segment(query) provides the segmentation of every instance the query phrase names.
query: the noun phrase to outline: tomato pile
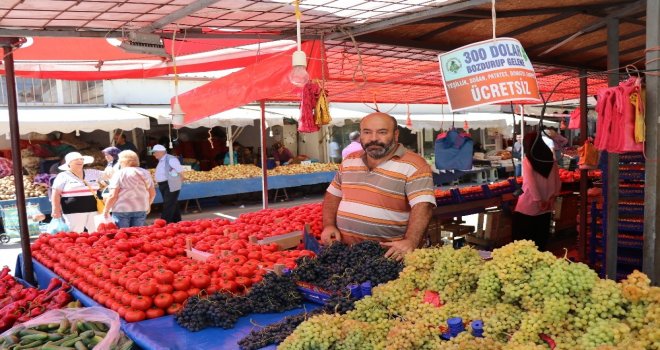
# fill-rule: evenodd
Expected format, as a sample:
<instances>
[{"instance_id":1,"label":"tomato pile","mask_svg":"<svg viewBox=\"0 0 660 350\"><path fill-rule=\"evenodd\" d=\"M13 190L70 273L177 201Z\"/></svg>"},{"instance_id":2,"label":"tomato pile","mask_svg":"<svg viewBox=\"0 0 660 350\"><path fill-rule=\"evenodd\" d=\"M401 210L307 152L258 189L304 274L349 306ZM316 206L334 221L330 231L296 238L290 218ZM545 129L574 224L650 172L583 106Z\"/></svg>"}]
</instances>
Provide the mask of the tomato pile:
<instances>
[{"instance_id":1,"label":"tomato pile","mask_svg":"<svg viewBox=\"0 0 660 350\"><path fill-rule=\"evenodd\" d=\"M68 292L70 288L67 284L56 278L51 279L50 283L46 289L41 290L25 287L21 284L9 274L9 268L5 266L0 272L0 334L10 328L17 322L22 323L40 315L48 310L61 308L68 304L72 299Z\"/></svg>"},{"instance_id":2,"label":"tomato pile","mask_svg":"<svg viewBox=\"0 0 660 350\"><path fill-rule=\"evenodd\" d=\"M96 301L117 312L128 322L134 322L178 312L186 299L203 291L210 294L220 291L243 294L254 284L262 280L262 276L273 268L274 264L281 264L292 270L296 265L296 259L303 256L313 256L314 252L303 250L280 251L276 244L261 245L250 243L249 237L254 235L260 238L301 229L305 219L311 220L313 231L320 229L320 204L279 210L268 210L242 216L234 223L224 219L185 221L169 225L159 219L151 226L121 229L111 228L92 234L63 232L52 235L43 235L32 245L33 255L37 260ZM214 253L205 261L195 261L186 256L185 246L188 238L196 249Z\"/></svg>"}]
</instances>

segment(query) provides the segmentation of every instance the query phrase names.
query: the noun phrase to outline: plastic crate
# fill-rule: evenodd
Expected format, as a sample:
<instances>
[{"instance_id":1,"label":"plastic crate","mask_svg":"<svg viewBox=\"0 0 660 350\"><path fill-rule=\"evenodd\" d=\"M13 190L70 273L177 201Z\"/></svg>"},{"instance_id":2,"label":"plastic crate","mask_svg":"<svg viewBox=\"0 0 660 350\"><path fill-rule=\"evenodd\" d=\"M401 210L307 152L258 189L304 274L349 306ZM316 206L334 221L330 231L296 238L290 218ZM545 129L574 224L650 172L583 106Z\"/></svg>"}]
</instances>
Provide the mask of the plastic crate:
<instances>
[{"instance_id":1,"label":"plastic crate","mask_svg":"<svg viewBox=\"0 0 660 350\"><path fill-rule=\"evenodd\" d=\"M644 216L644 206L642 205L630 205L624 204L626 205L619 205L619 214L622 215L634 215L638 216L640 215Z\"/></svg>"},{"instance_id":2,"label":"plastic crate","mask_svg":"<svg viewBox=\"0 0 660 350\"><path fill-rule=\"evenodd\" d=\"M459 203L467 202L472 201L483 199L491 198L492 194L487 184L479 185L480 191L476 192L468 193L461 193L459 188L455 191L457 192L459 200L458 198ZM476 185L472 187L477 187Z\"/></svg>"},{"instance_id":3,"label":"plastic crate","mask_svg":"<svg viewBox=\"0 0 660 350\"><path fill-rule=\"evenodd\" d=\"M319 304L324 305L327 303L328 299L337 294L323 289L308 283L301 282L297 282L297 288L305 300Z\"/></svg>"}]
</instances>

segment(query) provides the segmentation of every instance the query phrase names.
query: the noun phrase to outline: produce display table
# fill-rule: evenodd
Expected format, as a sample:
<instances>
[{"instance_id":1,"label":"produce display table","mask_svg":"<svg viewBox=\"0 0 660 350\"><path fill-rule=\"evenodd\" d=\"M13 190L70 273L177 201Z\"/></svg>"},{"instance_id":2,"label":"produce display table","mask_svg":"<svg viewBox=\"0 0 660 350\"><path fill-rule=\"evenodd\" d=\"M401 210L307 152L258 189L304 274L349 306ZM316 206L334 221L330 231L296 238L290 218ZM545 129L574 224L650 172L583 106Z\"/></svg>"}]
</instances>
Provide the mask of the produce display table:
<instances>
[{"instance_id":1,"label":"produce display table","mask_svg":"<svg viewBox=\"0 0 660 350\"><path fill-rule=\"evenodd\" d=\"M226 330L218 328L210 328L197 332L191 332L179 326L175 321L173 316L166 316L134 323L127 323L122 320L122 330L143 350L184 350L207 349L228 350L239 349L237 342L256 327L263 326L278 322L285 317L305 311L310 311L320 307L315 304L305 303L303 308L295 309L281 313L259 314L253 314L241 318L232 329ZM33 259L34 272L40 289L46 287L52 277L58 277L55 273L37 261ZM91 298L73 287L71 294L74 298L81 301L84 306L102 306ZM16 277L22 278L22 255L18 255L15 271ZM276 349L274 345L262 349Z\"/></svg>"},{"instance_id":2,"label":"produce display table","mask_svg":"<svg viewBox=\"0 0 660 350\"><path fill-rule=\"evenodd\" d=\"M486 208L499 207L504 203L510 202L514 200L514 196L510 192L502 195L491 198L470 201L462 203L439 206L433 210L433 216L438 219L443 219L479 213L485 211Z\"/></svg>"},{"instance_id":3,"label":"produce display table","mask_svg":"<svg viewBox=\"0 0 660 350\"><path fill-rule=\"evenodd\" d=\"M179 196L179 200L186 200L253 192L262 191L262 181L261 177L253 177L255 178L223 180L208 182L200 182L184 183ZM268 177L268 189L276 189L332 182L336 172L318 172L312 173L292 175L280 175ZM156 195L154 203L162 203L162 198L160 191L156 191Z\"/></svg>"},{"instance_id":4,"label":"produce display table","mask_svg":"<svg viewBox=\"0 0 660 350\"><path fill-rule=\"evenodd\" d=\"M50 214L52 210L52 206L48 197L31 197L26 199L26 203L38 204L41 212L45 214ZM0 202L0 207L11 206L16 204L16 200L5 200Z\"/></svg>"}]
</instances>

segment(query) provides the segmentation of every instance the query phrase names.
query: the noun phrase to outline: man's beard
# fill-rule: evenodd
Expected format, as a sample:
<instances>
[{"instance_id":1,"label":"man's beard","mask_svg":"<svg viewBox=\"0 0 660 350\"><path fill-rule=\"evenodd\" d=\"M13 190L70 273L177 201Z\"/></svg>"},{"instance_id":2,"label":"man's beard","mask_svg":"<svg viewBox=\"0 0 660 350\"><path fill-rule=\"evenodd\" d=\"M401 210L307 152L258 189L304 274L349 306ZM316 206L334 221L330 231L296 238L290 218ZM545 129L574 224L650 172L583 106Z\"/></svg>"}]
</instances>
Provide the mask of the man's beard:
<instances>
[{"instance_id":1,"label":"man's beard","mask_svg":"<svg viewBox=\"0 0 660 350\"><path fill-rule=\"evenodd\" d=\"M362 144L362 146L365 151L371 158L376 159L380 159L386 156L395 144L393 139L388 145L377 141L373 141L367 144ZM377 146L381 148L373 149L369 150L368 148L372 146Z\"/></svg>"}]
</instances>

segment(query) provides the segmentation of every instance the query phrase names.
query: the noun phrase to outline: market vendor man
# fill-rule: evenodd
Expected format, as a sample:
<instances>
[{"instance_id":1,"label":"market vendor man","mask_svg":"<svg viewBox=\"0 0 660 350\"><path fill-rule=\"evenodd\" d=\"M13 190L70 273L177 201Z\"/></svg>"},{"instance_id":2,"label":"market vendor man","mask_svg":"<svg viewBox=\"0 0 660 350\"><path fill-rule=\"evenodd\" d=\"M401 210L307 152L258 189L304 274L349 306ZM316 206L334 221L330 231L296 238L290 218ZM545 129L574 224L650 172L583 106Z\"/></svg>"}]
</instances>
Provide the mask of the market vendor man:
<instances>
[{"instance_id":1,"label":"market vendor man","mask_svg":"<svg viewBox=\"0 0 660 350\"><path fill-rule=\"evenodd\" d=\"M370 114L363 118L360 124L360 141L362 149L349 155L343 161L324 198L323 209L323 229L321 237L322 244L329 244L334 238L350 244L365 240L374 240L381 241L383 246L389 247L385 256L400 260L408 253L419 247L436 203L430 166L421 156L408 150L398 142L397 120L388 114L378 112Z\"/></svg>"}]
</instances>

